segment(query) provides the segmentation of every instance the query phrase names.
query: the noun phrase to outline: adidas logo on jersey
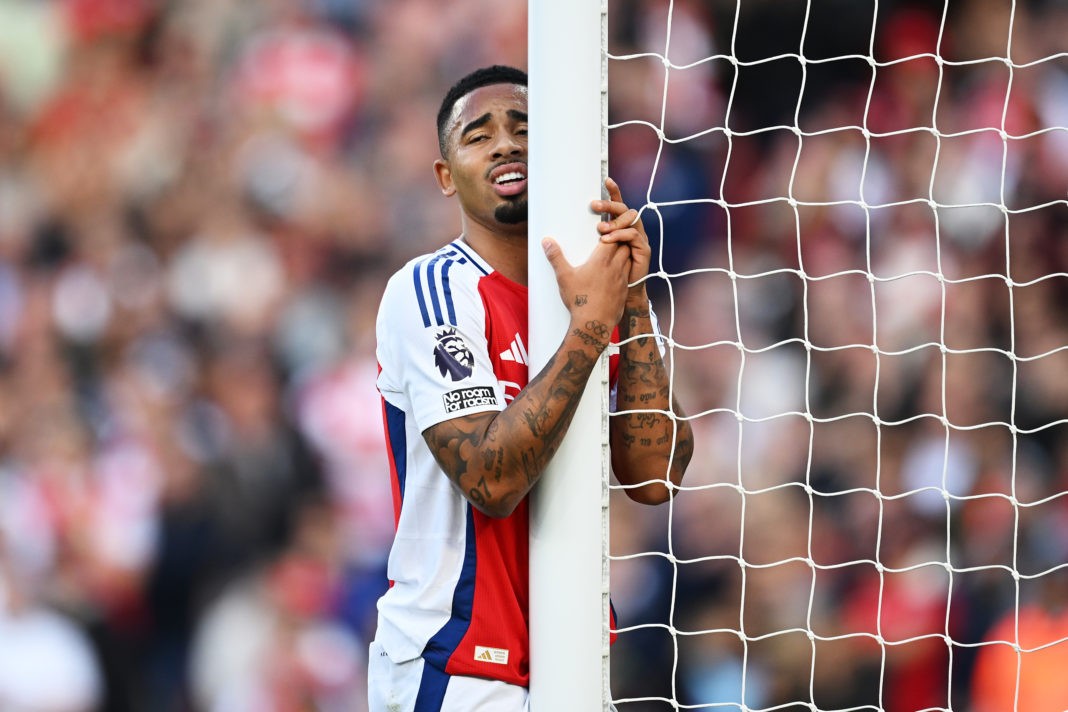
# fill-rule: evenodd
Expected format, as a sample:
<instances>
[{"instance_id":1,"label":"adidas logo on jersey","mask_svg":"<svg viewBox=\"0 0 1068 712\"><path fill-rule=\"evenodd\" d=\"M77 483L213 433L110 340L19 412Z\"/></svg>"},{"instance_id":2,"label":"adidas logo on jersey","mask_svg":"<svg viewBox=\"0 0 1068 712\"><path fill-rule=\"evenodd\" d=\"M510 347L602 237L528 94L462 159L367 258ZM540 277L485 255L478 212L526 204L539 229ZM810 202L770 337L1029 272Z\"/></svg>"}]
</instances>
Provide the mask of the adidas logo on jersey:
<instances>
[{"instance_id":1,"label":"adidas logo on jersey","mask_svg":"<svg viewBox=\"0 0 1068 712\"><path fill-rule=\"evenodd\" d=\"M502 361L513 361L524 365L528 365L527 351L519 334L516 334L509 348L500 353L499 356Z\"/></svg>"},{"instance_id":2,"label":"adidas logo on jersey","mask_svg":"<svg viewBox=\"0 0 1068 712\"><path fill-rule=\"evenodd\" d=\"M504 665L508 664L509 652L507 649L494 648L481 646L475 646L474 657L476 661Z\"/></svg>"}]
</instances>

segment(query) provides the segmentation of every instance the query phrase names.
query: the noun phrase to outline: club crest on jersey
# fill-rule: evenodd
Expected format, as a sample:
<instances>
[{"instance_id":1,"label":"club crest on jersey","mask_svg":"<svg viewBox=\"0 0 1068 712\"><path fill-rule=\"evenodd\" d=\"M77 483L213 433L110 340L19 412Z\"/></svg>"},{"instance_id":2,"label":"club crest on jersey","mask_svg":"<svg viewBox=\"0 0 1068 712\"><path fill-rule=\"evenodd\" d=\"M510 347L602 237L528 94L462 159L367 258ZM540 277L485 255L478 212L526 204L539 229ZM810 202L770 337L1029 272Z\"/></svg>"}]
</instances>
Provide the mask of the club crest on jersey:
<instances>
[{"instance_id":1,"label":"club crest on jersey","mask_svg":"<svg viewBox=\"0 0 1068 712\"><path fill-rule=\"evenodd\" d=\"M473 374L474 358L472 353L460 335L456 333L455 328L446 328L434 336L437 342L434 350L435 364L442 376L448 375L452 381L458 381L468 378Z\"/></svg>"}]
</instances>

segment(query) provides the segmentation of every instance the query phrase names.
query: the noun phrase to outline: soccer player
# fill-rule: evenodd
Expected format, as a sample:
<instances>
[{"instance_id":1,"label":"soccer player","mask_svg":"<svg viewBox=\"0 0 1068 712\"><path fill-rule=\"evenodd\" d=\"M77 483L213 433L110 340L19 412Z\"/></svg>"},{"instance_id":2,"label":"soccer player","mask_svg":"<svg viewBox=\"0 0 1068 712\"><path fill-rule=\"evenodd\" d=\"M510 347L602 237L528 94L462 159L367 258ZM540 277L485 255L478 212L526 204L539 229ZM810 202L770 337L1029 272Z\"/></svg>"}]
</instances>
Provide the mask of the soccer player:
<instances>
[{"instance_id":1,"label":"soccer player","mask_svg":"<svg viewBox=\"0 0 1068 712\"><path fill-rule=\"evenodd\" d=\"M609 200L592 200L591 210L609 217L598 225L600 239L586 263L573 267L550 238L542 242L570 316L569 330L543 370L527 380L527 93L525 72L494 65L468 74L447 92L437 117L441 157L433 165L443 195L459 200L463 234L434 253L414 259L392 277L385 289L377 320L379 380L392 473L397 532L387 565L391 585L380 601L377 633L370 649L368 685L371 712L468 712L475 710L522 712L528 705L528 493L560 445L594 365L618 328L619 358L612 368L613 396L620 409L680 410L668 398L668 382L642 277L648 273L651 251L637 212L624 205L617 184L606 180ZM648 483L625 491L636 501L652 504L668 501L672 484L679 484L692 453L692 434L687 422L649 413L609 419L613 472L622 484ZM597 477L596 472L572 472L571 477Z\"/></svg>"}]
</instances>

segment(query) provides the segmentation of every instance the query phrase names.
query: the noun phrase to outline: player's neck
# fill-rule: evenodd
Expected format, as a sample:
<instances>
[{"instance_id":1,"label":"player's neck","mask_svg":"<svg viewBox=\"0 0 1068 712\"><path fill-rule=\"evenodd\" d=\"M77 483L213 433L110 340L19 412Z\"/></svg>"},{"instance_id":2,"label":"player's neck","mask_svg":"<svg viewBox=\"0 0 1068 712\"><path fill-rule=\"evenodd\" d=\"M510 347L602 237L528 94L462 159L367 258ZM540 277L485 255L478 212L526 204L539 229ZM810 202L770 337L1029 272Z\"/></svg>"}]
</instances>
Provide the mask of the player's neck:
<instances>
[{"instance_id":1,"label":"player's neck","mask_svg":"<svg viewBox=\"0 0 1068 712\"><path fill-rule=\"evenodd\" d=\"M527 283L528 265L526 225L516 226L517 230L511 231L488 230L484 226L467 224L462 237L478 254L498 272L510 280L525 286Z\"/></svg>"}]
</instances>

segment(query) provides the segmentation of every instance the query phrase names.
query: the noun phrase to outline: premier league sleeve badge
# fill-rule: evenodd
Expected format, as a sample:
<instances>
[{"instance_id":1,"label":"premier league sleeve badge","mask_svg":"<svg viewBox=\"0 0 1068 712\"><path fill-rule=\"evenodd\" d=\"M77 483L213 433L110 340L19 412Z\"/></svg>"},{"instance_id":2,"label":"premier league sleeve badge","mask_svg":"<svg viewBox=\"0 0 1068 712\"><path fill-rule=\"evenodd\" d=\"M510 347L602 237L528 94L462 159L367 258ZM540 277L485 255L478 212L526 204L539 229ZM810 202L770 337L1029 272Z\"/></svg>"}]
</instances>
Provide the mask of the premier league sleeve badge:
<instances>
[{"instance_id":1,"label":"premier league sleeve badge","mask_svg":"<svg viewBox=\"0 0 1068 712\"><path fill-rule=\"evenodd\" d=\"M472 375L474 364L474 358L470 349L461 336L457 333L455 328L446 328L435 335L436 344L434 350L435 365L443 377L447 375L453 382L464 380Z\"/></svg>"}]
</instances>

